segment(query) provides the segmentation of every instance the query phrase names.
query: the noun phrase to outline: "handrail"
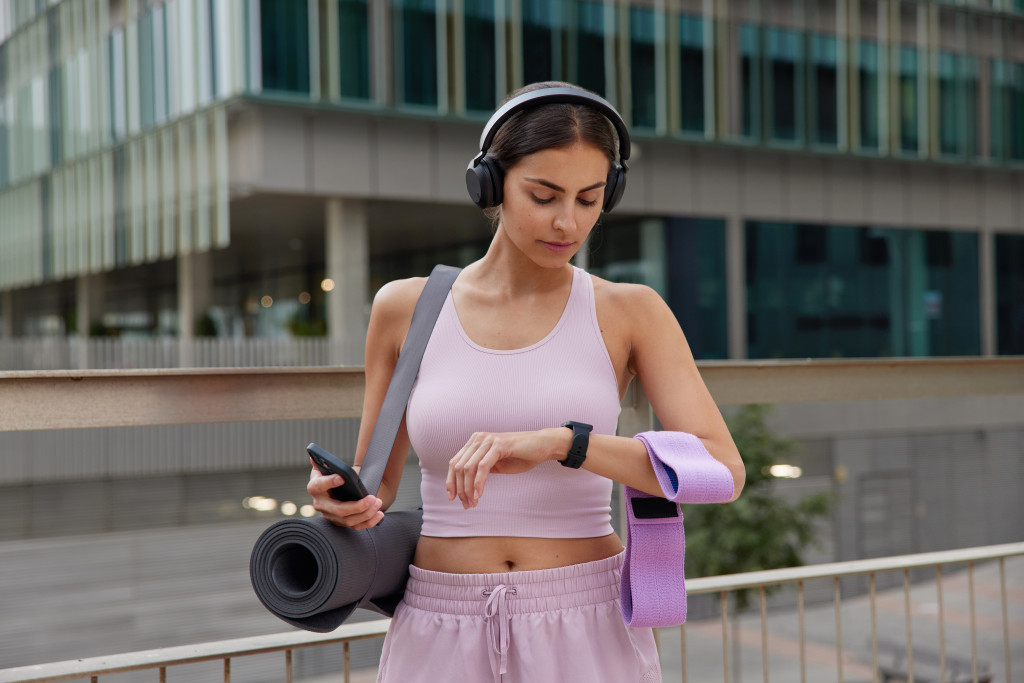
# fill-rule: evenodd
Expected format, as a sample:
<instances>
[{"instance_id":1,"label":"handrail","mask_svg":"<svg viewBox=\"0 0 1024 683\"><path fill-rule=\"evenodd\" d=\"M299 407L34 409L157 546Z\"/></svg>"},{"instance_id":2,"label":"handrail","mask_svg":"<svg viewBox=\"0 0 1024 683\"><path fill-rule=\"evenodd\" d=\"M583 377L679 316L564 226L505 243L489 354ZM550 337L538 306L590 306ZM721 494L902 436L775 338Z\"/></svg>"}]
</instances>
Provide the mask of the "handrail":
<instances>
[{"instance_id":1,"label":"handrail","mask_svg":"<svg viewBox=\"0 0 1024 683\"><path fill-rule=\"evenodd\" d=\"M322 634L297 631L96 657L0 670L0 683L43 683L214 660L298 649L325 644L340 643L384 636L390 621L385 619L343 625L332 633ZM692 579L687 581L687 593L691 595L710 593L825 578L977 562L1024 555L1024 542L860 560Z\"/></svg>"},{"instance_id":2,"label":"handrail","mask_svg":"<svg viewBox=\"0 0 1024 683\"><path fill-rule=\"evenodd\" d=\"M817 579L885 572L890 571L985 561L1014 556L1024 555L1024 542L922 553L819 564L692 579L687 581L687 594L691 595L738 590L766 585L776 585Z\"/></svg>"},{"instance_id":3,"label":"handrail","mask_svg":"<svg viewBox=\"0 0 1024 683\"><path fill-rule=\"evenodd\" d=\"M306 648L319 645L342 643L385 636L390 620L381 619L373 621L345 624L329 634L295 631L125 653L72 660L0 670L0 683L26 683L68 680L100 675L107 675L149 669Z\"/></svg>"},{"instance_id":4,"label":"handrail","mask_svg":"<svg viewBox=\"0 0 1024 683\"><path fill-rule=\"evenodd\" d=\"M55 429L360 417L365 378L361 367L36 371L0 372L0 432ZM703 361L697 365L717 405L934 398L1024 394L1024 357L917 358L751 361Z\"/></svg>"}]
</instances>

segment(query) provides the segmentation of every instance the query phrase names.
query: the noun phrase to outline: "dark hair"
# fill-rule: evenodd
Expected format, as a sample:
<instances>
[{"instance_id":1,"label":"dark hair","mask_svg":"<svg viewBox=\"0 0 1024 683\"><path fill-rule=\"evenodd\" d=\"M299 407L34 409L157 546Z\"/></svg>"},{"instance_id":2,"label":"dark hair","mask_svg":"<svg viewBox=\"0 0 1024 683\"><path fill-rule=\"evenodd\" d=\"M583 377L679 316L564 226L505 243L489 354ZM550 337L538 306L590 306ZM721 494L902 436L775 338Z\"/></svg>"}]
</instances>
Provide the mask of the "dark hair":
<instances>
[{"instance_id":1,"label":"dark hair","mask_svg":"<svg viewBox=\"0 0 1024 683\"><path fill-rule=\"evenodd\" d=\"M497 161L503 172L507 173L519 160L528 155L545 149L566 147L580 141L592 144L605 153L613 164L616 160L618 145L613 125L602 113L593 107L580 104L545 104L520 111L503 124L494 137L487 154ZM514 98L525 93L541 89L558 87L571 88L591 92L570 83L555 81L547 81L527 85L511 93L502 101L502 105Z\"/></svg>"},{"instance_id":2,"label":"dark hair","mask_svg":"<svg viewBox=\"0 0 1024 683\"><path fill-rule=\"evenodd\" d=\"M588 105L556 103L539 105L518 112L502 125L496 133L487 153L488 157L494 159L505 174L523 158L531 154L547 149L568 147L578 142L586 142L603 151L613 165L617 160L618 142L613 124L597 109ZM545 88L564 87L590 92L571 83L555 81L546 81L529 84L511 93L502 101L502 105L515 97L528 92ZM498 206L484 211L493 220L497 218Z\"/></svg>"}]
</instances>

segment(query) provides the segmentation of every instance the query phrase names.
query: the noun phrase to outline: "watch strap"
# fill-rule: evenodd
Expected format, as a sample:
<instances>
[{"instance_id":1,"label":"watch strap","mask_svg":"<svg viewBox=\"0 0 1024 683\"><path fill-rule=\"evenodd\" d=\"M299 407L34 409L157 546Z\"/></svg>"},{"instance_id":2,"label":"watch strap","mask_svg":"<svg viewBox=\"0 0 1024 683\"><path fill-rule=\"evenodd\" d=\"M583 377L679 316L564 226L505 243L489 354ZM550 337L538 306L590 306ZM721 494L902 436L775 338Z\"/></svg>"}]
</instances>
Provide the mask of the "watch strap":
<instances>
[{"instance_id":1,"label":"watch strap","mask_svg":"<svg viewBox=\"0 0 1024 683\"><path fill-rule=\"evenodd\" d=\"M572 421L567 421L561 426L571 428L573 432L572 443L566 458L558 462L564 466L574 469L579 469L586 459L587 450L589 445L589 435L593 428L592 425L580 422Z\"/></svg>"}]
</instances>

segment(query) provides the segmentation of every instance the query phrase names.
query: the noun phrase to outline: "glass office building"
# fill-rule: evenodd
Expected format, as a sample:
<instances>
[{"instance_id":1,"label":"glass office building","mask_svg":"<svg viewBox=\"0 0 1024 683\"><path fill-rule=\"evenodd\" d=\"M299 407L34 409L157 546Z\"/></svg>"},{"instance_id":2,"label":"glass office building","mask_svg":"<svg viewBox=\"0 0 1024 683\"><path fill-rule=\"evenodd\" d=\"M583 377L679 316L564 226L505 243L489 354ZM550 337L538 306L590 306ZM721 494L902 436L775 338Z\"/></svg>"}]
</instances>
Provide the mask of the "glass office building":
<instances>
[{"instance_id":1,"label":"glass office building","mask_svg":"<svg viewBox=\"0 0 1024 683\"><path fill-rule=\"evenodd\" d=\"M112 331L148 335L200 334L269 336L328 329L331 315L362 316L365 302L384 279L423 273L434 261L465 262L485 250L490 231L461 190L461 174L482 124L508 91L547 78L576 82L607 97L624 114L637 148L625 202L598 227L583 261L604 278L644 282L661 291L679 318L699 358L1024 354L1024 204L1024 2L1017 0L924 1L878 0L722 0L717 2L614 0L27 0L0 4L0 311L4 337ZM346 281L356 303L332 311L318 282L331 276Z\"/></svg>"}]
</instances>

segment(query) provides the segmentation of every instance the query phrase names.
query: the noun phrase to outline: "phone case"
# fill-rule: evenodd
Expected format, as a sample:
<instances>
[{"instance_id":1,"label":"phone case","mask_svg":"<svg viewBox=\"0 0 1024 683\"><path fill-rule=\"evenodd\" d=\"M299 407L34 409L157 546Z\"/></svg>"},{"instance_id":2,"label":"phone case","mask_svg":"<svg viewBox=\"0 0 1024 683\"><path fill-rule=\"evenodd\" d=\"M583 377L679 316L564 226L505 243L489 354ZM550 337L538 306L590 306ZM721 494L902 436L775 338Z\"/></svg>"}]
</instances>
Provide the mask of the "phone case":
<instances>
[{"instance_id":1,"label":"phone case","mask_svg":"<svg viewBox=\"0 0 1024 683\"><path fill-rule=\"evenodd\" d=\"M356 501L366 497L368 493L355 470L350 466L325 449L315 443L310 443L307 447L307 451L319 471L324 475L338 474L344 479L344 483L340 486L333 488L329 492L332 498L341 501Z\"/></svg>"}]
</instances>

